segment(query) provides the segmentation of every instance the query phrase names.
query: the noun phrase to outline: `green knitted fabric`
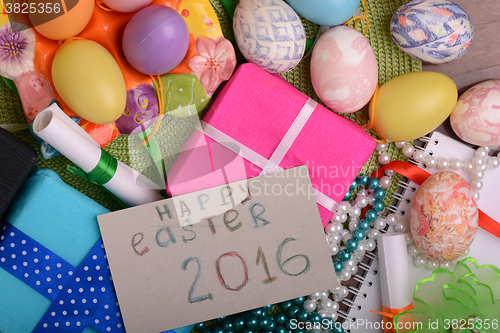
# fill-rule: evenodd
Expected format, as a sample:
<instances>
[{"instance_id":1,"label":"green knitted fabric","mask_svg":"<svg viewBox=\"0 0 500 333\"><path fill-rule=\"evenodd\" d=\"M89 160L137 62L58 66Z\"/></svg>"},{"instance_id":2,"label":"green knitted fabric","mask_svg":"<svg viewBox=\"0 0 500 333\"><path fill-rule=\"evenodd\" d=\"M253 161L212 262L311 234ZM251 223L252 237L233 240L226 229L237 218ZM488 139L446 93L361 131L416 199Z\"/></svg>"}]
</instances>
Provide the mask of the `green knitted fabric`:
<instances>
[{"instance_id":1,"label":"green knitted fabric","mask_svg":"<svg viewBox=\"0 0 500 333\"><path fill-rule=\"evenodd\" d=\"M421 63L412 59L397 48L390 37L389 26L390 19L397 8L406 1L388 0L369 0L368 10L369 28L367 37L373 48L378 62L379 70L379 85L395 77L410 72L422 70ZM65 182L110 210L116 210L121 208L105 190L97 185L93 185L67 171L66 165L74 165L63 156L58 156L46 161L39 156L36 167L52 169L58 173ZM156 137L164 152L175 152L180 150L191 134L193 119L171 117L164 120L160 134ZM0 124L19 123L26 123L19 98L6 84L3 80L0 80ZM134 166L146 166L149 156L142 151L129 148L136 139L121 135L104 149L113 156L130 166L132 158ZM294 69L282 75L288 81L293 84L302 92L319 102L311 83L309 69L310 57L307 57ZM234 43L234 38L231 19L219 0L210 0L219 19L225 37ZM315 39L319 26L303 19L306 34L308 39ZM14 133L17 137L29 143L38 151L36 142L27 129ZM379 167L377 160L377 155L376 151L361 172L370 174ZM388 151L394 159L404 159L402 152L390 143ZM167 168L172 164L175 158L175 154L170 154L166 161ZM366 22L361 22L358 27L359 31L364 31ZM342 115L357 122L354 114ZM359 113L366 119L366 108ZM393 190L397 188L396 182L393 182ZM243 60L239 51L238 59ZM363 3L359 10L364 11ZM232 1L237 4L237 0ZM354 22L349 25L354 26Z\"/></svg>"}]
</instances>

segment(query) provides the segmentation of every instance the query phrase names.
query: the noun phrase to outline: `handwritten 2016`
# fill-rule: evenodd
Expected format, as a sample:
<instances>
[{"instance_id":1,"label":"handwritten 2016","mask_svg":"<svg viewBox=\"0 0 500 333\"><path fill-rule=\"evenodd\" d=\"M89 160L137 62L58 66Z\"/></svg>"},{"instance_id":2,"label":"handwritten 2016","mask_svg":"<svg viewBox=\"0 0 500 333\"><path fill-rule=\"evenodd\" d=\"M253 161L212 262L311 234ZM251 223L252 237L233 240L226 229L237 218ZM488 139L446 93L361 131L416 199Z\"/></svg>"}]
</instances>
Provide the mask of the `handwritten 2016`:
<instances>
[{"instance_id":1,"label":"handwritten 2016","mask_svg":"<svg viewBox=\"0 0 500 333\"><path fill-rule=\"evenodd\" d=\"M306 166L304 166L219 187L103 215L98 218L123 318L127 332L156 333L280 302L338 286L328 247L324 239L324 232L314 196Z\"/></svg>"},{"instance_id":2,"label":"handwritten 2016","mask_svg":"<svg viewBox=\"0 0 500 333\"><path fill-rule=\"evenodd\" d=\"M227 290L238 291L245 287L249 281L247 261L236 251L232 251L221 254L217 259L215 265L215 271L222 287ZM281 273L291 276L298 276L308 271L311 264L308 256L303 254L297 254L284 260L282 252L285 246L289 243L297 241L295 238L290 237L284 239L278 247L274 255ZM195 266L196 274L189 290L187 299L189 303L193 303L208 300L213 300L213 293L209 293L202 295L194 296L194 292L197 284L202 274L202 262L197 256L191 256L182 261L181 267L183 271L188 271L188 266ZM221 262L226 258L239 258L240 268L243 274L243 278L240 284L235 286L231 286L226 282L221 267ZM265 207L263 203L251 203L248 208L249 213L253 221L254 228L260 228L272 223L264 217ZM177 239L171 227L162 227L158 229L154 238L157 246L165 248L173 244L177 244ZM261 265L267 278L260 282L267 284L276 281L278 277L276 275L272 276L262 246L258 246L256 255L255 264L256 268ZM231 232L234 232L241 228L242 222L233 223L239 216L239 212L234 209L230 209L222 215L224 227ZM140 232L133 235L131 242L133 250L137 255L142 256L149 252L149 245L142 244L145 238L144 233ZM155 207L160 220L163 221L166 215L169 220L175 220L172 211L166 203L161 209L158 205ZM189 226L184 226L180 228L183 230L182 241L186 243L193 241L197 236L195 231ZM304 264L303 269L298 272L293 273L288 271L285 267L293 260L299 260L303 258ZM208 225L208 228L214 237L217 232L213 219L216 217L209 217L204 220ZM250 200L250 195L241 203L243 204Z\"/></svg>"}]
</instances>

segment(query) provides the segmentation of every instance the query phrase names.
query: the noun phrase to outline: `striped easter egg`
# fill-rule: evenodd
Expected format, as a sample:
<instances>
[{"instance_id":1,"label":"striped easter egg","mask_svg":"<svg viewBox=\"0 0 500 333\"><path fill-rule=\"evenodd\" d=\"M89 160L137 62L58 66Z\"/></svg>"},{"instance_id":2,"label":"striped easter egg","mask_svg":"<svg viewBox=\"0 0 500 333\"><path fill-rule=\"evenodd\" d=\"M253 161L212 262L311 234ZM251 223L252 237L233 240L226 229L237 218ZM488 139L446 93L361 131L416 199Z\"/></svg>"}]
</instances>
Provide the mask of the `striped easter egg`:
<instances>
[{"instance_id":1,"label":"striped easter egg","mask_svg":"<svg viewBox=\"0 0 500 333\"><path fill-rule=\"evenodd\" d=\"M452 2L445 0L412 0L400 7L394 14L391 20L390 27L392 37L399 48L412 57L420 61L433 64L439 64L453 61L463 56L471 44L473 37L473 27L470 18L464 10L458 5Z\"/></svg>"}]
</instances>

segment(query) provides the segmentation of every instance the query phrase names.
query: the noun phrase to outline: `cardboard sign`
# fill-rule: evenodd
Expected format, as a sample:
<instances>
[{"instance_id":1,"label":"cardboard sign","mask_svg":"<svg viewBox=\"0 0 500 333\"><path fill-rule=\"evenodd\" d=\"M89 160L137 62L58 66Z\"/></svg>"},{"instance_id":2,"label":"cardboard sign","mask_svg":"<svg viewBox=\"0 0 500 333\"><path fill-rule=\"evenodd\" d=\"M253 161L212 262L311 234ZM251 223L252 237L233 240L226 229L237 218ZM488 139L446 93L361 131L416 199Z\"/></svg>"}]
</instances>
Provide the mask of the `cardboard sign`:
<instances>
[{"instance_id":1,"label":"cardboard sign","mask_svg":"<svg viewBox=\"0 0 500 333\"><path fill-rule=\"evenodd\" d=\"M225 186L219 191L203 191L99 216L99 223L125 325L127 332L159 332L184 326L334 288L338 286L307 169L303 166L271 174L263 175L245 182ZM199 215L200 211L208 213L201 222L187 226L185 222L189 216ZM216 210L226 203L228 208L225 212L216 216L210 215L210 202ZM245 200L227 200L228 193L240 198L243 190L246 195ZM229 205L229 201L236 202L235 206ZM223 197L215 198L218 192Z\"/></svg>"}]
</instances>

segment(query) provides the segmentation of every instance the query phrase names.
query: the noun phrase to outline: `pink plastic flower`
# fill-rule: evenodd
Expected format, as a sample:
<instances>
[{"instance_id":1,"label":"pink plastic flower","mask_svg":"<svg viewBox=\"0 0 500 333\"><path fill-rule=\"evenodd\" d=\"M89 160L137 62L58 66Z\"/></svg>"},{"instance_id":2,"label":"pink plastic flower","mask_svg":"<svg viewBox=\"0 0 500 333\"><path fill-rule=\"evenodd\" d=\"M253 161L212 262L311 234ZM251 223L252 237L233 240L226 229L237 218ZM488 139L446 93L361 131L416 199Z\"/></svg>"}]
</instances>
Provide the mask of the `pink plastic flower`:
<instances>
[{"instance_id":1,"label":"pink plastic flower","mask_svg":"<svg viewBox=\"0 0 500 333\"><path fill-rule=\"evenodd\" d=\"M203 37L196 40L196 47L197 55L190 60L190 67L192 71L200 80L208 96L211 96L223 81L229 80L236 66L236 57L234 49L231 43L226 39L222 37L215 39Z\"/></svg>"}]
</instances>

